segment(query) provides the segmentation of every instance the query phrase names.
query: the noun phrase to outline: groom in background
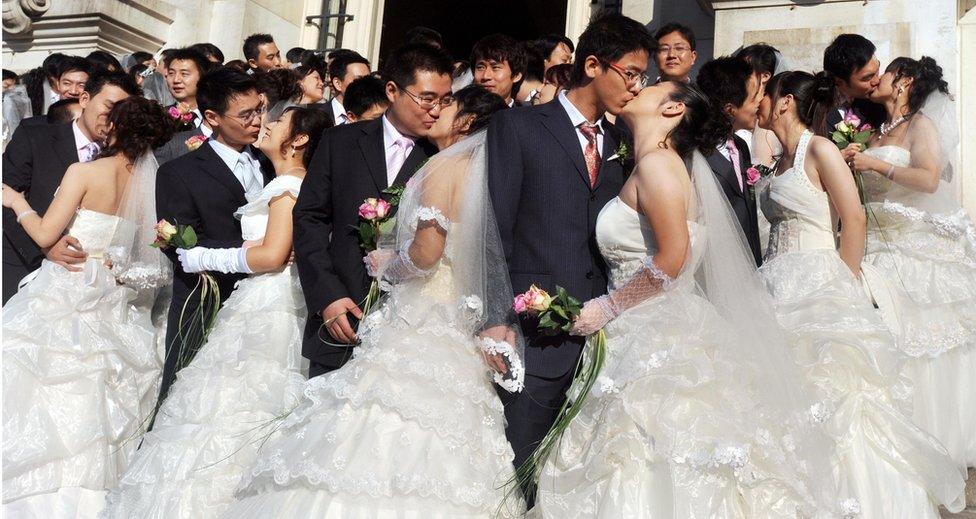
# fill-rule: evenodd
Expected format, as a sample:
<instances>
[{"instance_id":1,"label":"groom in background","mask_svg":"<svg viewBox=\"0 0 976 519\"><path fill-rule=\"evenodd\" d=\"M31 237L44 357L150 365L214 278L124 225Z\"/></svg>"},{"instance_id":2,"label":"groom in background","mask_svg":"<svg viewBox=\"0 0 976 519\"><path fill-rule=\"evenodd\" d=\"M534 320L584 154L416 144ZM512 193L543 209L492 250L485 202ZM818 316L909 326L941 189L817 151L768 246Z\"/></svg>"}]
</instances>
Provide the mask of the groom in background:
<instances>
[{"instance_id":1,"label":"groom in background","mask_svg":"<svg viewBox=\"0 0 976 519\"><path fill-rule=\"evenodd\" d=\"M646 84L646 67L654 43L642 24L615 13L592 21L578 41L569 90L548 104L497 113L489 126L487 144L490 193L508 263L513 290L518 293L535 284L553 293L557 285L564 287L573 297L584 301L607 293L607 270L595 241L595 224L602 207L620 192L625 176L620 158L615 158L621 135L615 126L604 119L606 113L617 114ZM523 463L552 425L572 379L585 338L562 335L551 337L538 335L534 323L526 322L523 327L527 343L525 351L525 388L520 394L501 396L506 402L507 436L514 449L516 467ZM484 333L502 340L504 331L494 327Z\"/></svg>"},{"instance_id":2,"label":"groom in background","mask_svg":"<svg viewBox=\"0 0 976 519\"><path fill-rule=\"evenodd\" d=\"M313 377L339 368L350 358L357 339L354 326L363 313L358 303L365 298L370 281L363 263L364 254L355 227L359 225L358 208L366 198L380 198L382 191L393 185L403 185L437 149L425 137L445 106L451 103L452 61L445 51L425 44L410 44L398 49L386 60L383 74L389 107L383 116L374 120L336 126L324 134L311 160L308 173L294 210L294 246L298 270L309 313L301 354L311 361L309 375Z\"/></svg>"}]
</instances>

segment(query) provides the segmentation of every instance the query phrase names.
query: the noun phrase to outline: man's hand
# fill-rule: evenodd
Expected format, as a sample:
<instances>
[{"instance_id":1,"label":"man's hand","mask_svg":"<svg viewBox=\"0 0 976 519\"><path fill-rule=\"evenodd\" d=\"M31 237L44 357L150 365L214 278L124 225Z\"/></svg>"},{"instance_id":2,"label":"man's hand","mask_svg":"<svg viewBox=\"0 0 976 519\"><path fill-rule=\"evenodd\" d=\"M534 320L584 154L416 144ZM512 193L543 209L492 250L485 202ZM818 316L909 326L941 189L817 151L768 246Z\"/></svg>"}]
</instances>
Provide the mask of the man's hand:
<instances>
[{"instance_id":1,"label":"man's hand","mask_svg":"<svg viewBox=\"0 0 976 519\"><path fill-rule=\"evenodd\" d=\"M357 341L357 337L349 322L346 314L350 313L358 319L363 317L362 312L355 302L347 297L335 301L326 307L321 311L321 315L324 321L326 327L332 337L341 342L347 344L353 344Z\"/></svg>"},{"instance_id":2,"label":"man's hand","mask_svg":"<svg viewBox=\"0 0 976 519\"><path fill-rule=\"evenodd\" d=\"M83 249L80 243L75 237L65 235L58 242L49 248L43 250L46 258L53 263L59 265L72 272L79 272L84 269L73 265L84 263L87 259L88 255Z\"/></svg>"}]
</instances>

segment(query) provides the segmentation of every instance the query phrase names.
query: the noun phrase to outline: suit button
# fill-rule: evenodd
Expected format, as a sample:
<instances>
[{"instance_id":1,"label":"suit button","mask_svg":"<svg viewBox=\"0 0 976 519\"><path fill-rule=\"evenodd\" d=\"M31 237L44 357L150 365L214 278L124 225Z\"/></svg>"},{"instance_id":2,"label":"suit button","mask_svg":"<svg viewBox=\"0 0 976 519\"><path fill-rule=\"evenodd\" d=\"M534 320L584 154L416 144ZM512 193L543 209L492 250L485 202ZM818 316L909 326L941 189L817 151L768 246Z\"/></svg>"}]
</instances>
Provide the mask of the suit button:
<instances>
[{"instance_id":1,"label":"suit button","mask_svg":"<svg viewBox=\"0 0 976 519\"><path fill-rule=\"evenodd\" d=\"M587 279L593 279L594 277L594 272L592 271L588 271L585 275Z\"/></svg>"},{"instance_id":2,"label":"suit button","mask_svg":"<svg viewBox=\"0 0 976 519\"><path fill-rule=\"evenodd\" d=\"M596 200L596 198L595 194L591 194L589 198L589 199L591 202Z\"/></svg>"}]
</instances>

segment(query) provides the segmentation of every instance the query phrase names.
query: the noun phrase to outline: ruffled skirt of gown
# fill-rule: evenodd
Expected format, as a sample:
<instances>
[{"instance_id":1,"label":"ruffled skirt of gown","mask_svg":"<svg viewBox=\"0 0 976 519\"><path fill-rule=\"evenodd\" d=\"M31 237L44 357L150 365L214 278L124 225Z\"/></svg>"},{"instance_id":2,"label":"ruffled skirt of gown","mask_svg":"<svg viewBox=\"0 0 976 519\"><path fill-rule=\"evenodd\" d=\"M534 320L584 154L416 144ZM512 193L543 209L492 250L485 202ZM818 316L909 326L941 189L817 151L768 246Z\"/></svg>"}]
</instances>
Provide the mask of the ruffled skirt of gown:
<instances>
[{"instance_id":1,"label":"ruffled skirt of gown","mask_svg":"<svg viewBox=\"0 0 976 519\"><path fill-rule=\"evenodd\" d=\"M761 424L751 388L758 368L729 357L725 322L708 302L686 288L672 289L648 300L618 316L605 327L608 358L580 413L575 417L542 471L534 515L549 518L642 518L655 519L796 517L796 508L811 506L811 493L792 453L791 437L780 423Z\"/></svg>"},{"instance_id":2,"label":"ruffled skirt of gown","mask_svg":"<svg viewBox=\"0 0 976 519\"><path fill-rule=\"evenodd\" d=\"M254 276L242 281L220 310L215 327L204 345L188 366L181 370L160 410L152 431L147 434L129 469L122 476L118 488L109 493L106 517L110 518L177 519L217 518L230 504L241 480L256 458L262 445L274 437L281 418L298 404L305 381L305 362L300 353L306 311L296 270L290 267L281 272Z\"/></svg>"},{"instance_id":3,"label":"ruffled skirt of gown","mask_svg":"<svg viewBox=\"0 0 976 519\"><path fill-rule=\"evenodd\" d=\"M760 272L776 303L780 323L793 334L796 354L831 414L826 423L838 446L833 460L840 490L856 497L862 517L919 519L939 517L938 504L956 511L964 506L964 473L956 468L945 449L937 440L914 425L911 419L911 386L899 373L901 355L892 336L862 290L859 283L833 249L782 253L763 264Z\"/></svg>"},{"instance_id":4,"label":"ruffled skirt of gown","mask_svg":"<svg viewBox=\"0 0 976 519\"><path fill-rule=\"evenodd\" d=\"M3 496L5 516L23 518L95 517L104 505L104 496L130 462L138 444L138 438L152 411L162 364L161 354L151 316L155 291L137 291L119 284L99 259L90 258L81 272L70 272L45 260L36 277L16 294L3 309Z\"/></svg>"},{"instance_id":5,"label":"ruffled skirt of gown","mask_svg":"<svg viewBox=\"0 0 976 519\"><path fill-rule=\"evenodd\" d=\"M513 452L505 436L503 406L491 383L479 347L469 334L460 333L433 305L416 312L424 318L409 325L383 307L366 317L360 328L361 344L348 364L341 369L309 380L305 388L306 399L283 422L279 438L265 446L238 495L239 499L224 516L230 518L306 517L351 519L370 518L466 518L517 517L522 510L521 498L506 501L503 486L513 475Z\"/></svg>"},{"instance_id":6,"label":"ruffled skirt of gown","mask_svg":"<svg viewBox=\"0 0 976 519\"><path fill-rule=\"evenodd\" d=\"M899 347L909 358L902 371L912 381L915 390L913 416L916 424L940 440L959 466L976 466L976 230L965 212L947 216L935 216L894 202L872 203L865 262L874 267L887 291L879 302L899 340Z\"/></svg>"}]
</instances>

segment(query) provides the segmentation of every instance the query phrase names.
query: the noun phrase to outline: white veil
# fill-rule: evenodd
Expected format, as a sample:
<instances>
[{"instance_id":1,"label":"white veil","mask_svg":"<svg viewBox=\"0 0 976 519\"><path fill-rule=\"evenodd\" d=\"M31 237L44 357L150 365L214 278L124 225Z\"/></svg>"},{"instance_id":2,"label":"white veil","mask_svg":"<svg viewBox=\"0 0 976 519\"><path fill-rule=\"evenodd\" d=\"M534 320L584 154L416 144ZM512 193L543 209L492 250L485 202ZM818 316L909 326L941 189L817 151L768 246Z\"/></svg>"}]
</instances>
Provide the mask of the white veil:
<instances>
[{"instance_id":1,"label":"white veil","mask_svg":"<svg viewBox=\"0 0 976 519\"><path fill-rule=\"evenodd\" d=\"M524 374L522 359L524 343L512 306L512 293L504 253L491 206L487 182L486 131L482 130L441 151L429 159L407 184L397 210L396 248L401 254L419 245L421 250L428 244L414 241L424 239L416 229L435 226L444 238L443 254L439 263L429 275L395 284L383 306L388 305L397 319L411 323L419 323L428 315L438 315L462 334L474 338L487 326L507 325L514 335L512 344L492 343L489 347L478 341L483 350L502 356L509 368L505 376L492 372L495 382L509 391L520 391ZM431 296L431 292L446 293L452 294L446 299ZM429 250L438 250L439 244L433 243Z\"/></svg>"},{"instance_id":2,"label":"white veil","mask_svg":"<svg viewBox=\"0 0 976 519\"><path fill-rule=\"evenodd\" d=\"M700 230L695 245L703 250L694 276L704 295L725 320L730 330L726 346L731 348L730 356L740 361L745 369L751 368L757 382L754 395L760 415L753 417L755 424L773 424L788 431L791 443L779 454L787 456L776 469L787 473L781 480L795 485L793 492L804 507L804 516L838 515L842 499L837 496L830 461L833 443L820 425L826 418L826 409L816 401L815 393L795 360L789 337L778 324L772 300L759 276L742 231L705 158L697 150L690 161L690 170L698 206L697 222Z\"/></svg>"},{"instance_id":3,"label":"white veil","mask_svg":"<svg viewBox=\"0 0 976 519\"><path fill-rule=\"evenodd\" d=\"M156 207L155 189L158 164L153 153L149 151L135 162L132 174L116 214L120 219L106 252L106 257L111 263L111 269L119 282L137 290L154 289L169 283L171 278L171 265L160 250L151 246L155 239Z\"/></svg>"}]
</instances>

